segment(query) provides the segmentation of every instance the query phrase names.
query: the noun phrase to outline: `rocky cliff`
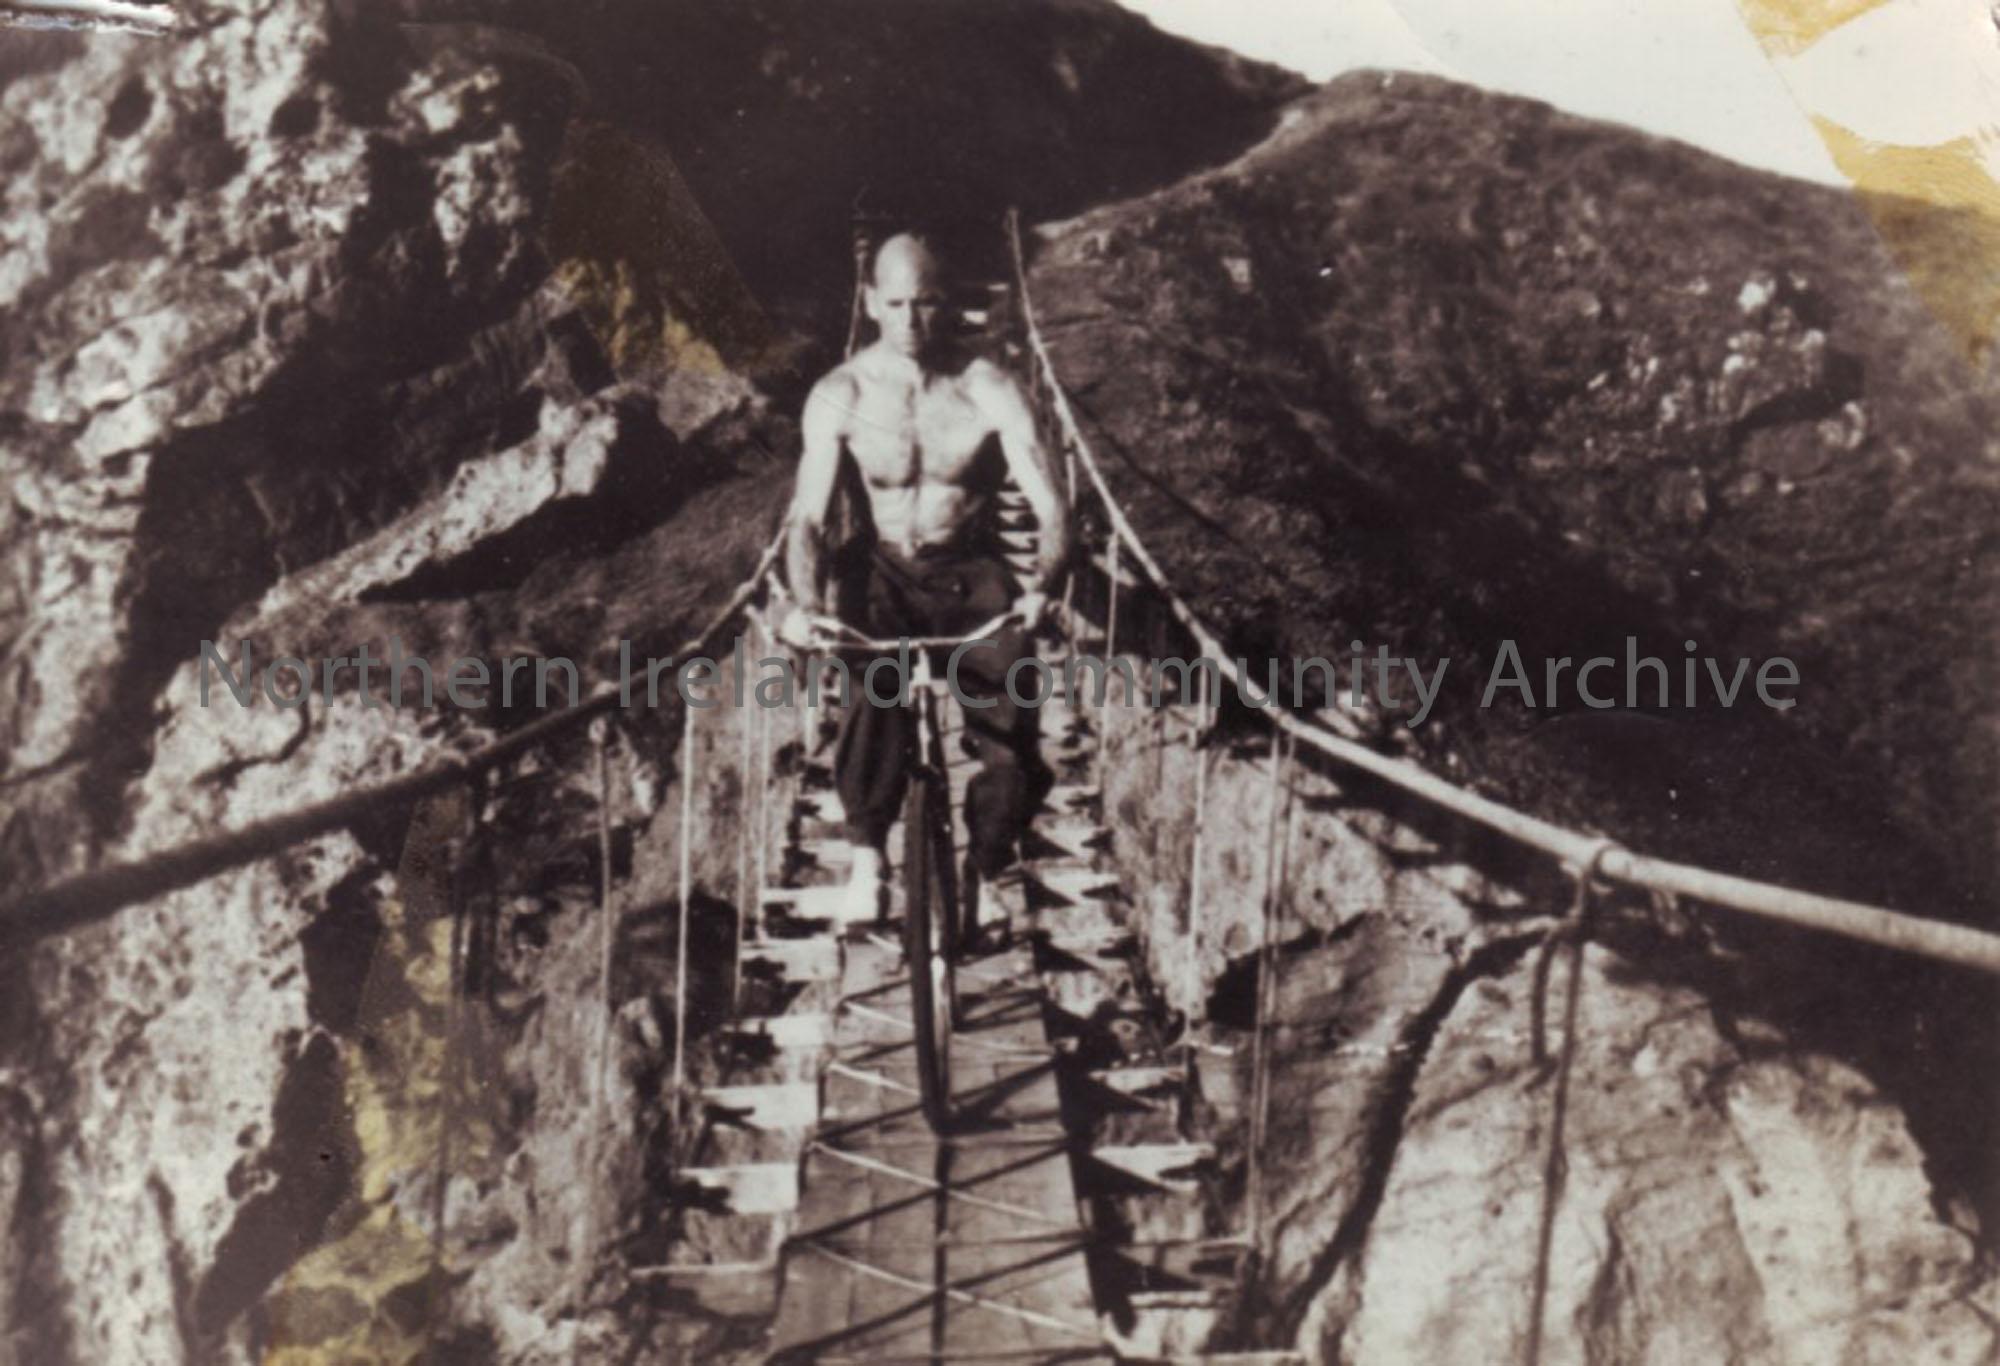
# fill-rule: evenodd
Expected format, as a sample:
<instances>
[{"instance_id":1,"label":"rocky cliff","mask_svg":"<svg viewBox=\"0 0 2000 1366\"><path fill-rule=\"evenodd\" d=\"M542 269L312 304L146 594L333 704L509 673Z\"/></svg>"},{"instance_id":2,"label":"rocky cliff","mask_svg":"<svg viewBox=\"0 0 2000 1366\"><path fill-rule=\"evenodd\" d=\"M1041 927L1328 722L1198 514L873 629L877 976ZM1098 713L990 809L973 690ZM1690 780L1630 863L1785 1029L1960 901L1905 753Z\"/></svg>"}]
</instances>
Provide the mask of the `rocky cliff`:
<instances>
[{"instance_id":1,"label":"rocky cliff","mask_svg":"<svg viewBox=\"0 0 2000 1366\"><path fill-rule=\"evenodd\" d=\"M1930 821L1978 861L1992 751L1919 724L1940 707L1983 736L1991 483L1986 379L1957 371L1842 200L1538 109L1437 85L1349 81L1276 115L1295 81L1170 39L1094 0L979 9L804 3L545 6L496 0L264 0L192 6L180 37L0 35L0 471L0 864L21 885L151 850L410 769L535 714L371 711L349 687L297 710L196 704L199 639L312 658L396 636L412 654L565 657L599 677L619 636L664 653L747 571L785 496L798 399L845 324L848 207L858 185L945 179L950 213L1058 218L1035 269L1063 372L1123 460L1119 486L1208 612L1247 648L1336 654L1350 633L1431 655L1638 621L1744 647L1796 648L1814 690L1798 731L1687 746L1505 731L1456 700L1418 746L1453 772L1676 850L1798 880L1901 887L1878 825ZM405 809L19 954L0 967L0 1317L22 1362L663 1359L756 1353L755 1320L701 1322L624 1272L658 1255L675 1141L661 1102L679 775L671 733L633 724L610 752L611 871L627 910L604 977L595 757L580 736L489 788ZM1645 1193L1669 1138L1729 1156L1719 1190L1691 1160L1661 1189L1705 1191L1692 1225L1796 1305L1737 1311L1687 1350L1757 1351L1798 1324L1848 1342L1826 1285L1865 1300L1896 1341L1975 1345L1965 1147L1984 1132L1941 1102L1965 1055L1928 1052L1914 1088L1841 1031L1808 1027L1839 962L1816 956L1745 1035L1734 1018L1772 984L1635 947L1591 980L1652 1103L1712 1109L1629 1124L1601 1058L1580 1076L1579 1129L1603 1151L1579 1246L1565 1241L1557 1309L1600 1325L1600 1358L1705 1314L1716 1290L1639 1250L1680 1235ZM1330 1031L1287 1044L1288 1084L1327 1098L1280 1131L1282 1222L1244 1340L1297 1339L1325 1357L1452 1356L1514 1320L1449 1321L1471 1265L1414 1292L1399 1274L1444 1190L1459 1217L1528 1150L1514 1089L1477 1087L1499 991L1518 1003L1524 926L1548 904L1531 871L1487 864L1405 897L1351 843L1406 841L1329 794L1293 907L1287 1011L1333 996ZM726 727L699 742L696 934L727 927L744 790ZM1153 786L1117 856L1173 924L1178 809ZM1812 1255L1769 1273L1780 1230L1742 1202L1795 1152L1829 1175L1795 1199ZM1727 811L1795 806L1794 823L1746 838L1645 797L1601 808L1673 761L1681 790ZM1231 1019L1249 922L1211 940L1201 975ZM1474 1122L1508 1143L1435 1181ZM1356 1076L1338 1070L1355 1039L1400 1062ZM1819 796L1824 771L1855 772L1868 800ZM1783 754L1747 789L1736 776L1753 742ZM1862 1245L1890 1248L1840 1282L1819 1275Z\"/></svg>"},{"instance_id":2,"label":"rocky cliff","mask_svg":"<svg viewBox=\"0 0 2000 1366\"><path fill-rule=\"evenodd\" d=\"M1481 791L1638 846L1778 880L1991 924L1992 810L1995 376L1966 366L1845 196L1746 171L1692 150L1427 78L1351 75L1288 108L1281 132L1226 167L1042 230L1031 271L1043 329L1115 491L1179 585L1263 680L1265 659L1348 658L1349 641L1453 668L1436 707L1413 729L1414 701L1341 707L1349 724ZM1273 1124L1263 1156L1268 1239L1230 1342L1353 1362L1513 1360L1525 1339L1552 1093L1528 1041L1535 946L1574 892L1504 842L1336 768L1295 769L1289 879L1268 903L1266 734L1246 709L1227 710L1205 759L1186 748L1186 719L1112 708L1109 809L1155 976L1176 1008L1208 1014L1238 1050L1234 1094L1247 1088L1259 942L1275 927ZM1987 1076L1995 1059L1991 983L1671 904L1607 907L1584 971L1578 1061L1550 1270L1548 1350L1562 1360L1967 1360L1990 1356L1993 1283L1982 1268L1996 1212ZM1543 657L1622 656L1627 635L1652 654L1791 655L1805 680L1793 712L1645 706L1610 713L1480 702L1498 640L1517 640L1541 688ZM1249 1157L1238 1147L1231 1172L1247 1184L1212 1233L1245 1225ZM1196 764L1210 766L1201 842L1190 797ZM1163 614L1142 595L1124 609L1133 636ZM1217 1132L1240 1143L1244 1121L1223 1107ZM1207 892L1193 938L1193 863Z\"/></svg>"},{"instance_id":3,"label":"rocky cliff","mask_svg":"<svg viewBox=\"0 0 2000 1366\"><path fill-rule=\"evenodd\" d=\"M268 0L188 6L177 36L0 34L0 317L0 547L0 860L13 887L158 849L406 771L536 714L533 707L391 712L364 706L352 676L300 708L198 704L197 642L317 659L396 637L412 655L572 658L589 685L610 670L616 640L664 653L747 573L785 495L797 398L839 336L792 331L792 319L844 318L854 181L903 177L913 130L961 127L986 208L1035 185L1049 206L1080 207L1100 181L1133 191L1165 183L1260 136L1291 81L1167 39L1105 4L1051 1L952 27L800 4L547 6ZM659 1094L673 823L650 819L676 793L671 734L633 725L610 756L615 875L628 915L603 980L595 777L583 740L508 772L472 805L461 795L380 818L6 959L0 1051L3 1355L19 1361L558 1360L591 1353L676 1359L691 1349L678 1314L619 1278L625 1258L655 1256L673 1149ZM734 891L742 775L706 761L698 928Z\"/></svg>"},{"instance_id":4,"label":"rocky cliff","mask_svg":"<svg viewBox=\"0 0 2000 1366\"><path fill-rule=\"evenodd\" d=\"M1107 207L1050 229L1035 275L1054 352L1113 461L1113 480L1207 611L1245 651L1346 660L1350 641L1451 667L1438 708L1403 741L1456 772L1552 812L1765 877L1989 918L1995 851L1995 514L2000 488L1996 374L1969 368L1897 268L1852 196L1740 168L1692 149L1422 76L1355 74L1292 107L1283 132L1235 162L1158 194ZM1500 640L1517 640L1541 691L1544 658L1624 655L1627 635L1651 655L1790 656L1803 679L1795 710L1683 705L1593 716L1566 682L1559 706L1528 712L1515 692L1478 707ZM1959 884L1912 894L1925 862L1957 872ZM1746 807L1787 825L1744 825Z\"/></svg>"}]
</instances>

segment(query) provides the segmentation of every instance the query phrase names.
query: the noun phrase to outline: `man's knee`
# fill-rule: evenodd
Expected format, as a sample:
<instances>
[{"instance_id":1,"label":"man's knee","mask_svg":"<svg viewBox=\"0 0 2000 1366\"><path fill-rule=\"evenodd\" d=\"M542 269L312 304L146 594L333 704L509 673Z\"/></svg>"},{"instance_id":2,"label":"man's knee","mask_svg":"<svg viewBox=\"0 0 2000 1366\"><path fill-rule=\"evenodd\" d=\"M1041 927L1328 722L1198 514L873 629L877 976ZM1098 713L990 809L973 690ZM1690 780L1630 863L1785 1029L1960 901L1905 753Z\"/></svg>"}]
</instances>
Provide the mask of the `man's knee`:
<instances>
[{"instance_id":1,"label":"man's knee","mask_svg":"<svg viewBox=\"0 0 2000 1366\"><path fill-rule=\"evenodd\" d=\"M1025 771L1029 765L1017 748L1009 744L994 742L979 746L978 755L983 768L988 772L1005 773Z\"/></svg>"}]
</instances>

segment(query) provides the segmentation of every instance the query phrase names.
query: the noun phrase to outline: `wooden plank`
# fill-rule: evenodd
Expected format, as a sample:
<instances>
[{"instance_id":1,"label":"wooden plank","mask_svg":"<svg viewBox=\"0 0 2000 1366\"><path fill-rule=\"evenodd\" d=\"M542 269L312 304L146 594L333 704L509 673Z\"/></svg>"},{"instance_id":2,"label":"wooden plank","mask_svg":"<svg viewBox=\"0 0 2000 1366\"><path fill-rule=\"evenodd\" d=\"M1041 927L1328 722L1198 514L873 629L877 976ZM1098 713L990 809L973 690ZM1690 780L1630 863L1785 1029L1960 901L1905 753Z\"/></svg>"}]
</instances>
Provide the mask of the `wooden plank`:
<instances>
[{"instance_id":1,"label":"wooden plank","mask_svg":"<svg viewBox=\"0 0 2000 1366\"><path fill-rule=\"evenodd\" d=\"M976 1305L953 1301L944 1308L944 1350L968 1353L997 1344L1002 1332L1010 1338L1013 1349L1053 1352L1092 1346L1100 1340L1083 1252L1075 1248L1048 1249L998 1244L982 1246L952 1246L944 1252L949 1281L989 1303Z\"/></svg>"},{"instance_id":2,"label":"wooden plank","mask_svg":"<svg viewBox=\"0 0 2000 1366\"><path fill-rule=\"evenodd\" d=\"M757 964L770 964L789 982L811 982L836 979L842 975L840 947L837 941L825 935L796 939L762 939L746 941L741 954L746 970Z\"/></svg>"},{"instance_id":3,"label":"wooden plank","mask_svg":"<svg viewBox=\"0 0 2000 1366\"><path fill-rule=\"evenodd\" d=\"M716 1193L726 1204L729 1212L739 1215L767 1215L786 1212L800 1203L799 1169L791 1163L760 1163L718 1167L682 1167L678 1173L679 1177L699 1187L702 1191Z\"/></svg>"},{"instance_id":4,"label":"wooden plank","mask_svg":"<svg viewBox=\"0 0 2000 1366\"><path fill-rule=\"evenodd\" d=\"M1196 1165L1214 1158L1214 1147L1211 1143L1164 1142L1154 1143L1100 1145L1090 1150L1093 1158L1128 1175L1162 1189L1191 1194L1199 1192L1200 1182L1190 1173Z\"/></svg>"},{"instance_id":5,"label":"wooden plank","mask_svg":"<svg viewBox=\"0 0 2000 1366\"><path fill-rule=\"evenodd\" d=\"M984 1207L953 1201L944 1212L947 1242L943 1261L948 1278L984 1300L1025 1312L1017 1315L956 1301L945 1307L944 1345L948 1350L967 1351L999 1340L1002 1333L1016 1350L1061 1350L1095 1342L1096 1326L1067 1149L1060 1141L1025 1151L969 1146L952 1149L945 1157L949 1184L992 1201L1039 1211L1045 1219L1062 1220L1073 1241L1051 1244L1022 1243L1019 1239L1047 1229Z\"/></svg>"},{"instance_id":6,"label":"wooden plank","mask_svg":"<svg viewBox=\"0 0 2000 1366\"><path fill-rule=\"evenodd\" d=\"M984 1238L1002 1239L1063 1228L1081 1235L1068 1148L1059 1137L1045 1144L1027 1147L962 1145L949 1149L943 1156L946 1185L980 1197L981 1204L953 1200L946 1205L944 1230L953 1241L975 1243ZM994 1208L1002 1205L1035 1212L1035 1218L1021 1218Z\"/></svg>"},{"instance_id":7,"label":"wooden plank","mask_svg":"<svg viewBox=\"0 0 2000 1366\"><path fill-rule=\"evenodd\" d=\"M804 1188L785 1262L774 1342L774 1360L877 1361L988 1354L1024 1359L1099 1345L1057 1081L1031 955L1023 949L971 961L959 977L964 1019L953 1041L952 1074L963 1123L941 1140L919 1114L909 986L899 944L866 935L847 943L820 1128L804 1165Z\"/></svg>"},{"instance_id":8,"label":"wooden plank","mask_svg":"<svg viewBox=\"0 0 2000 1366\"><path fill-rule=\"evenodd\" d=\"M880 1275L869 1275L818 1251L820 1246L836 1247L843 1256L884 1273L930 1285L935 1274L936 1198L916 1187L816 1152L806 1162L805 1192L787 1256L773 1343L776 1357L822 1342L846 1355L924 1354L932 1348L933 1314L927 1294L912 1291Z\"/></svg>"},{"instance_id":9,"label":"wooden plank","mask_svg":"<svg viewBox=\"0 0 2000 1366\"><path fill-rule=\"evenodd\" d=\"M817 1122L819 1107L819 1088L811 1082L709 1087L702 1091L703 1100L719 1112L724 1122L766 1132L809 1129Z\"/></svg>"}]
</instances>

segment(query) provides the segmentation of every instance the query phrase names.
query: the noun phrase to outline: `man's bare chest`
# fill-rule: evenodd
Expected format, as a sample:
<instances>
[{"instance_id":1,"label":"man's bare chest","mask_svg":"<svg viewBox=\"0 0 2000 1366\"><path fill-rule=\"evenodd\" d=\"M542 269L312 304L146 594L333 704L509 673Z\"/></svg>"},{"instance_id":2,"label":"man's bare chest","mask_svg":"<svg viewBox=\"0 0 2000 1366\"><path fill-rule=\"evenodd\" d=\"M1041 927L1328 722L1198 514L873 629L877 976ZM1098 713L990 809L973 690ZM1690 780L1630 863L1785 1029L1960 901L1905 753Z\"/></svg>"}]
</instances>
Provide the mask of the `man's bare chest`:
<instances>
[{"instance_id":1,"label":"man's bare chest","mask_svg":"<svg viewBox=\"0 0 2000 1366\"><path fill-rule=\"evenodd\" d=\"M866 480L879 487L902 487L922 482L957 483L966 474L993 433L992 423L956 384L935 384L927 386L870 386L862 390L844 425L843 438Z\"/></svg>"}]
</instances>

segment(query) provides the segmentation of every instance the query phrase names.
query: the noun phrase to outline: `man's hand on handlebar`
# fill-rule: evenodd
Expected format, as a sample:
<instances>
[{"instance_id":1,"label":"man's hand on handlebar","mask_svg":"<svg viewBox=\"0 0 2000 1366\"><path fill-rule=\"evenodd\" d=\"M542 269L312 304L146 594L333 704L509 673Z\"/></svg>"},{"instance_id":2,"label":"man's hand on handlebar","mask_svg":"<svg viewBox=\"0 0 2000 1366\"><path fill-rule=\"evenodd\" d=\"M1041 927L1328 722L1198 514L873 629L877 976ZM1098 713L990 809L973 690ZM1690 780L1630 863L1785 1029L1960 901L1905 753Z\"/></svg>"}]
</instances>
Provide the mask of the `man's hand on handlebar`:
<instances>
[{"instance_id":1,"label":"man's hand on handlebar","mask_svg":"<svg viewBox=\"0 0 2000 1366\"><path fill-rule=\"evenodd\" d=\"M812 614L794 603L785 609L773 626L773 635L779 643L792 649L803 651L811 648L816 643L817 633L812 622Z\"/></svg>"},{"instance_id":2,"label":"man's hand on handlebar","mask_svg":"<svg viewBox=\"0 0 2000 1366\"><path fill-rule=\"evenodd\" d=\"M1025 634L1032 636L1044 623L1050 607L1050 599L1046 593L1031 590L1021 594L1016 600L1010 614L1018 619Z\"/></svg>"},{"instance_id":3,"label":"man's hand on handlebar","mask_svg":"<svg viewBox=\"0 0 2000 1366\"><path fill-rule=\"evenodd\" d=\"M795 605L788 606L775 620L771 630L777 642L800 653L831 648L887 649L892 647L949 648L968 641L991 639L1010 627L1019 627L1031 633L1047 615L1050 603L1045 594L1034 592L1023 594L1007 612L962 635L906 637L899 640L873 640L861 631L833 617Z\"/></svg>"}]
</instances>

